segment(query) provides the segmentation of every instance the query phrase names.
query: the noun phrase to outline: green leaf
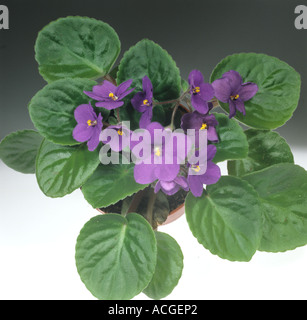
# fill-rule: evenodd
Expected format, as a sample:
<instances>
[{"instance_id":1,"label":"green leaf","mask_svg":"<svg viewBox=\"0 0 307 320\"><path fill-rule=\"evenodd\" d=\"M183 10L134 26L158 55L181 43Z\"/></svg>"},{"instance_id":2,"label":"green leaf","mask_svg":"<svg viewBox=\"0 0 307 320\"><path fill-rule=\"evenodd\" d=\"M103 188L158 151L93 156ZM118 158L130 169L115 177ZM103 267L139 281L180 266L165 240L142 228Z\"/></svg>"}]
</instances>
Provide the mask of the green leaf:
<instances>
[{"instance_id":1,"label":"green leaf","mask_svg":"<svg viewBox=\"0 0 307 320\"><path fill-rule=\"evenodd\" d=\"M181 90L181 79L179 70L171 56L157 44L147 39L144 39L128 50L124 55L119 65L119 69L117 75L117 84L121 83L129 79L133 79L132 87L136 89L135 91L143 91L142 84L142 80L145 75L147 75L151 81L153 86L153 95L155 100L162 101L171 100L179 97ZM139 121L141 113L134 109L130 102L126 99L125 104L119 111L121 120L130 121L130 125L132 130L139 128ZM156 105L153 109L153 117L152 121L157 121L165 126L170 124L170 115L165 113L171 109L172 104L168 104L166 105Z\"/></svg>"},{"instance_id":2,"label":"green leaf","mask_svg":"<svg viewBox=\"0 0 307 320\"><path fill-rule=\"evenodd\" d=\"M157 242L157 262L155 272L151 281L147 287L143 292L149 297L153 299L160 299L165 297L169 295L173 290L178 283L182 273L183 267L183 255L180 247L174 238L168 235L168 234L156 231L155 233Z\"/></svg>"},{"instance_id":3,"label":"green leaf","mask_svg":"<svg viewBox=\"0 0 307 320\"><path fill-rule=\"evenodd\" d=\"M85 182L93 173L99 164L99 150L97 149L92 152L88 151L86 143L76 147L62 146L54 144L48 140L44 140L39 150L36 161L36 174L38 183L44 194L50 197L61 197L66 195L81 187Z\"/></svg>"},{"instance_id":4,"label":"green leaf","mask_svg":"<svg viewBox=\"0 0 307 320\"><path fill-rule=\"evenodd\" d=\"M156 263L157 247L154 233L151 227L145 219L136 213L130 213L126 217L116 214L108 214L96 216L84 225L77 240L75 257L78 273L89 291L96 297L100 299L113 300L121 299L125 300L130 299L141 292L149 283L154 273Z\"/></svg>"},{"instance_id":5,"label":"green leaf","mask_svg":"<svg viewBox=\"0 0 307 320\"><path fill-rule=\"evenodd\" d=\"M77 123L74 117L74 111L80 104L88 104L90 100L83 92L85 90L91 90L96 83L95 81L84 79L62 79L47 85L33 97L29 105L29 111L32 122L41 135L47 139L55 143L65 145L76 145L81 143L73 139L72 133ZM101 108L102 112L105 109Z\"/></svg>"},{"instance_id":6,"label":"green leaf","mask_svg":"<svg viewBox=\"0 0 307 320\"><path fill-rule=\"evenodd\" d=\"M91 18L77 17L71 17L61 18L52 22L40 31L35 46L35 57L39 65L39 72L48 83L63 78L79 78L96 79L104 76L109 72L118 56L120 51L120 42L117 34L108 24Z\"/></svg>"},{"instance_id":7,"label":"green leaf","mask_svg":"<svg viewBox=\"0 0 307 320\"><path fill-rule=\"evenodd\" d=\"M126 164L118 163L120 164L111 164L105 165L101 164L87 182L82 187L82 191L86 200L95 208L99 208L106 207L119 201L141 190L148 186L136 183L134 177L134 163Z\"/></svg>"},{"instance_id":8,"label":"green leaf","mask_svg":"<svg viewBox=\"0 0 307 320\"><path fill-rule=\"evenodd\" d=\"M110 77L111 77L116 81L118 69L120 67L118 65L112 69L109 73Z\"/></svg>"},{"instance_id":9,"label":"green leaf","mask_svg":"<svg viewBox=\"0 0 307 320\"><path fill-rule=\"evenodd\" d=\"M293 249L297 247L307 244L307 173L304 169L297 165L296 164L277 164L257 172L252 173L243 177L243 179L250 183L258 193L260 198L263 203L264 211L263 235L259 249L260 251L279 252Z\"/></svg>"},{"instance_id":10,"label":"green leaf","mask_svg":"<svg viewBox=\"0 0 307 320\"><path fill-rule=\"evenodd\" d=\"M189 89L189 84L185 79L181 79L181 83L182 91L185 92Z\"/></svg>"},{"instance_id":11,"label":"green leaf","mask_svg":"<svg viewBox=\"0 0 307 320\"><path fill-rule=\"evenodd\" d=\"M19 172L24 173L35 173L35 161L38 150L42 142L43 138L36 131L30 130L24 130L12 133L8 135L1 141L0 146L0 159L9 167Z\"/></svg>"},{"instance_id":12,"label":"green leaf","mask_svg":"<svg viewBox=\"0 0 307 320\"><path fill-rule=\"evenodd\" d=\"M196 199L190 192L185 200L186 216L189 226L193 234L201 244L219 257L233 261L249 261L258 248L260 242L262 231L262 217L261 204L257 194L251 185L241 179L234 177L224 176L215 184L207 187L207 191L200 197Z\"/></svg>"},{"instance_id":13,"label":"green leaf","mask_svg":"<svg viewBox=\"0 0 307 320\"><path fill-rule=\"evenodd\" d=\"M228 161L228 174L238 176L243 176L252 172L260 170L275 164L282 163L294 163L293 156L290 148L285 139L280 136L277 132L268 131L252 129L250 129L245 131L245 132L249 146L249 150L247 158L240 160Z\"/></svg>"},{"instance_id":14,"label":"green leaf","mask_svg":"<svg viewBox=\"0 0 307 320\"><path fill-rule=\"evenodd\" d=\"M157 44L147 39L144 39L128 50L124 55L120 63L117 75L117 83L121 83L129 79L134 79L132 86L136 88L136 91L143 91L142 86L142 79L146 74L151 81L153 86L153 95L156 100L162 101L174 99L179 97L181 88L181 79L179 70L171 56Z\"/></svg>"},{"instance_id":15,"label":"green leaf","mask_svg":"<svg viewBox=\"0 0 307 320\"><path fill-rule=\"evenodd\" d=\"M246 137L243 130L237 122L233 119L229 119L226 115L219 113L214 113L216 118L219 123L216 128L219 138L219 143L214 144L217 148L217 152L213 160L215 163L231 159L241 159L246 157L248 152L248 145Z\"/></svg>"},{"instance_id":16,"label":"green leaf","mask_svg":"<svg viewBox=\"0 0 307 320\"><path fill-rule=\"evenodd\" d=\"M281 126L290 119L298 104L300 93L300 85L301 87L300 75L291 67L286 63L276 58L264 54L248 53L242 53L229 56L222 60L215 68L211 76L211 81L221 78L224 73L230 70L234 70L240 73L244 82L252 82L257 84L259 89L256 95L250 100L245 102L246 116L244 116L239 112L237 112L236 118L248 126L260 129L274 129ZM228 104L220 103L223 109L229 112Z\"/></svg>"}]
</instances>

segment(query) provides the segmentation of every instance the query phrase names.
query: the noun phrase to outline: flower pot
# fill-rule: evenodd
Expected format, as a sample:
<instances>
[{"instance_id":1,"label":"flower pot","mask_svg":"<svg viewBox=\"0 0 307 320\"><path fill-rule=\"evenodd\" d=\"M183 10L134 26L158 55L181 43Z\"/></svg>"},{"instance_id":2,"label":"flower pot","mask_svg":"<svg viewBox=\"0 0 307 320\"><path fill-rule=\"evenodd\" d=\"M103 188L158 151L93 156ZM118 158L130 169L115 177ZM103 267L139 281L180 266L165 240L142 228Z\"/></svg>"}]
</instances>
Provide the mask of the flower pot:
<instances>
[{"instance_id":1,"label":"flower pot","mask_svg":"<svg viewBox=\"0 0 307 320\"><path fill-rule=\"evenodd\" d=\"M161 226L166 225L177 220L178 219L185 213L185 208L184 203L178 207L170 212L170 213L167 218L165 222L160 225ZM102 214L104 214L106 213L102 210L98 208L96 210Z\"/></svg>"},{"instance_id":2,"label":"flower pot","mask_svg":"<svg viewBox=\"0 0 307 320\"><path fill-rule=\"evenodd\" d=\"M166 225L177 220L178 219L185 213L185 208L184 203L177 208L170 212L169 216L168 217L164 223L161 225Z\"/></svg>"}]
</instances>

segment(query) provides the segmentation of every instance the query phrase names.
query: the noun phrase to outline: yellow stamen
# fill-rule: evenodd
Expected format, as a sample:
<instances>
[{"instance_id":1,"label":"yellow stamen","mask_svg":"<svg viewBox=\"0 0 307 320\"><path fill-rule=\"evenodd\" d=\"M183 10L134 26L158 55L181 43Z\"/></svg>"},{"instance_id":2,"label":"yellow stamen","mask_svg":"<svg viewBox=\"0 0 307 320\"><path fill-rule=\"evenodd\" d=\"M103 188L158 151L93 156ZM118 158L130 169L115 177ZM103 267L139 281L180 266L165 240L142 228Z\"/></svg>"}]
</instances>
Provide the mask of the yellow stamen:
<instances>
[{"instance_id":1,"label":"yellow stamen","mask_svg":"<svg viewBox=\"0 0 307 320\"><path fill-rule=\"evenodd\" d=\"M200 87L195 87L193 90L194 95L195 94L200 92Z\"/></svg>"},{"instance_id":2,"label":"yellow stamen","mask_svg":"<svg viewBox=\"0 0 307 320\"><path fill-rule=\"evenodd\" d=\"M191 166L192 170L194 170L195 172L199 172L200 170L200 166L198 165L193 165Z\"/></svg>"},{"instance_id":3,"label":"yellow stamen","mask_svg":"<svg viewBox=\"0 0 307 320\"><path fill-rule=\"evenodd\" d=\"M123 135L123 133L122 129L120 129L116 132L121 136Z\"/></svg>"},{"instance_id":4,"label":"yellow stamen","mask_svg":"<svg viewBox=\"0 0 307 320\"><path fill-rule=\"evenodd\" d=\"M115 101L119 98L115 95L113 94L115 93L110 92L109 95L110 98L113 98L111 99Z\"/></svg>"},{"instance_id":5,"label":"yellow stamen","mask_svg":"<svg viewBox=\"0 0 307 320\"><path fill-rule=\"evenodd\" d=\"M203 123L200 129L200 130L204 130L207 129L207 124L205 123Z\"/></svg>"},{"instance_id":6,"label":"yellow stamen","mask_svg":"<svg viewBox=\"0 0 307 320\"><path fill-rule=\"evenodd\" d=\"M238 93L237 95L234 95L230 96L230 99L233 101L238 99L239 97Z\"/></svg>"},{"instance_id":7,"label":"yellow stamen","mask_svg":"<svg viewBox=\"0 0 307 320\"><path fill-rule=\"evenodd\" d=\"M146 98L144 101L143 99L143 105L149 106L149 102Z\"/></svg>"},{"instance_id":8,"label":"yellow stamen","mask_svg":"<svg viewBox=\"0 0 307 320\"><path fill-rule=\"evenodd\" d=\"M97 125L97 121L95 119L94 121L88 120L87 122L88 126L92 126Z\"/></svg>"},{"instance_id":9,"label":"yellow stamen","mask_svg":"<svg viewBox=\"0 0 307 320\"><path fill-rule=\"evenodd\" d=\"M160 155L161 157L161 152L159 147L156 147L155 150L155 155L159 157Z\"/></svg>"}]
</instances>

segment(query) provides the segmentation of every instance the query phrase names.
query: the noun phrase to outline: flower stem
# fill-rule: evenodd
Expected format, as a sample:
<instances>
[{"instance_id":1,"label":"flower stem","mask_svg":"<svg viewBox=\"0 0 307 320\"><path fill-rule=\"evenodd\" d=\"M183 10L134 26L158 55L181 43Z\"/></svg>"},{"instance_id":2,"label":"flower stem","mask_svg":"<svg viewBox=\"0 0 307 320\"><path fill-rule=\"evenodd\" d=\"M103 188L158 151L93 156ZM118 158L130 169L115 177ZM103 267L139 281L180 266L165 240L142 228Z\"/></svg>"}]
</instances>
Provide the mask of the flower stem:
<instances>
[{"instance_id":1,"label":"flower stem","mask_svg":"<svg viewBox=\"0 0 307 320\"><path fill-rule=\"evenodd\" d=\"M139 205L141 201L148 191L148 188L146 188L138 192L134 195L129 207L127 211L127 213L134 212L136 212Z\"/></svg>"},{"instance_id":2,"label":"flower stem","mask_svg":"<svg viewBox=\"0 0 307 320\"><path fill-rule=\"evenodd\" d=\"M121 121L119 113L119 108L116 109L116 114L118 122L119 124Z\"/></svg>"},{"instance_id":3,"label":"flower stem","mask_svg":"<svg viewBox=\"0 0 307 320\"><path fill-rule=\"evenodd\" d=\"M173 131L175 129L174 125L175 115L177 111L179 106L179 102L178 101L174 108L172 114L171 118L171 122L170 126Z\"/></svg>"},{"instance_id":4,"label":"flower stem","mask_svg":"<svg viewBox=\"0 0 307 320\"><path fill-rule=\"evenodd\" d=\"M155 101L153 102L153 106L158 105L163 105L167 104L176 103L180 104L181 102L181 101L189 91L190 90L188 90L183 93L182 94L179 98L171 100L165 101L158 102L160 101Z\"/></svg>"},{"instance_id":5,"label":"flower stem","mask_svg":"<svg viewBox=\"0 0 307 320\"><path fill-rule=\"evenodd\" d=\"M158 102L160 101L156 101L152 104L155 105L163 105L167 104L176 103L178 102L180 98L176 99L173 99L173 100Z\"/></svg>"}]
</instances>

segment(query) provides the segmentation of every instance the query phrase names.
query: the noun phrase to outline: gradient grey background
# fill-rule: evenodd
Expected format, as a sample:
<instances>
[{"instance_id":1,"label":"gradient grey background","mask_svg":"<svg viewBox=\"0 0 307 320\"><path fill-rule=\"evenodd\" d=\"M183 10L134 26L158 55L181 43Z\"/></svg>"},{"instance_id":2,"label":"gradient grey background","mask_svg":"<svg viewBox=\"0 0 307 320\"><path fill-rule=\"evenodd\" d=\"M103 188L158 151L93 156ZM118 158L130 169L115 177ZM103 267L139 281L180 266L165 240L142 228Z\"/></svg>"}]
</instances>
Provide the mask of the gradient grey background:
<instances>
[{"instance_id":1,"label":"gradient grey background","mask_svg":"<svg viewBox=\"0 0 307 320\"><path fill-rule=\"evenodd\" d=\"M118 33L122 46L122 53L141 39L148 38L158 43L171 54L181 71L181 75L186 79L190 70L196 68L202 71L207 80L216 64L227 55L240 52L252 52L265 53L277 57L291 65L302 75L302 91L299 106L291 120L282 128L277 130L293 145L306 146L307 94L307 30L296 30L294 26L295 15L294 10L297 5L303 4L303 0L256 0L252 1L242 0L192 0L113 0L0 0L1 4L8 6L10 15L10 30L0 30L0 140L10 132L33 127L28 114L27 105L34 94L46 84L39 74L34 55L34 44L38 32L52 20L69 15L87 16L103 20L111 25Z\"/></svg>"}]
</instances>

